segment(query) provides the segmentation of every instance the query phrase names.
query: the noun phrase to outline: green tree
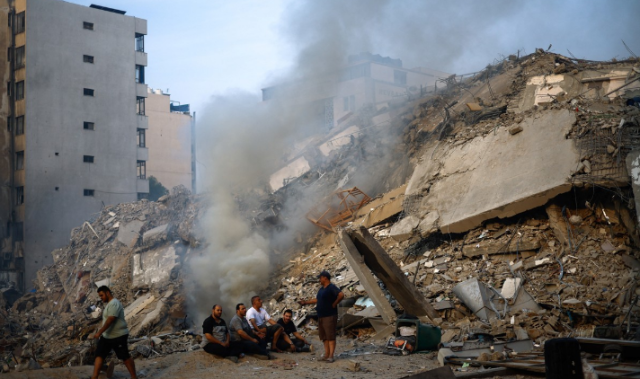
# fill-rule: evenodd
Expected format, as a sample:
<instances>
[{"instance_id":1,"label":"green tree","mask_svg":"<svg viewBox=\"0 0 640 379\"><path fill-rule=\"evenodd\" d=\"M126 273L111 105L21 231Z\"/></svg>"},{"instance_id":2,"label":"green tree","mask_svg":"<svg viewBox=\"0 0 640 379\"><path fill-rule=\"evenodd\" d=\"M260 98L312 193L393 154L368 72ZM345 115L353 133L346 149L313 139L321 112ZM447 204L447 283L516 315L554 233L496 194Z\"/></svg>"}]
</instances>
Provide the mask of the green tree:
<instances>
[{"instance_id":1,"label":"green tree","mask_svg":"<svg viewBox=\"0 0 640 379\"><path fill-rule=\"evenodd\" d=\"M169 190L160 183L154 176L149 176L149 192L148 199L151 201L157 201L161 197L169 193Z\"/></svg>"}]
</instances>

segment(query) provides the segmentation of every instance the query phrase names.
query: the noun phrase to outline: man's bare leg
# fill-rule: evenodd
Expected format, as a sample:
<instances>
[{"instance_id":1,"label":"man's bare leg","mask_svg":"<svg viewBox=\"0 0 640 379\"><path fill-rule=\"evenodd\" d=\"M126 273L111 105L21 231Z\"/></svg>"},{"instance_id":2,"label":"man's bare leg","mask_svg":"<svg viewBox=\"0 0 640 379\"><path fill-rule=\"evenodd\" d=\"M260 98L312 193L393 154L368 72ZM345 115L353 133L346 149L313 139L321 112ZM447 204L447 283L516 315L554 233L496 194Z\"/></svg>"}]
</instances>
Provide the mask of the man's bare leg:
<instances>
[{"instance_id":1,"label":"man's bare leg","mask_svg":"<svg viewBox=\"0 0 640 379\"><path fill-rule=\"evenodd\" d=\"M135 363L132 357L129 358L123 361L124 364L128 370L130 375L132 379L137 379L137 376L135 367Z\"/></svg>"},{"instance_id":2,"label":"man's bare leg","mask_svg":"<svg viewBox=\"0 0 640 379\"><path fill-rule=\"evenodd\" d=\"M273 340L272 343L272 350L277 350L277 342L283 330L283 328L279 328L274 334Z\"/></svg>"},{"instance_id":3,"label":"man's bare leg","mask_svg":"<svg viewBox=\"0 0 640 379\"><path fill-rule=\"evenodd\" d=\"M323 341L325 353L324 354L323 360L325 360L329 358L330 356L330 348L328 339Z\"/></svg>"},{"instance_id":4,"label":"man's bare leg","mask_svg":"<svg viewBox=\"0 0 640 379\"><path fill-rule=\"evenodd\" d=\"M336 340L330 340L329 342L328 340L329 350L329 354L328 359L333 359L336 345Z\"/></svg>"},{"instance_id":5,"label":"man's bare leg","mask_svg":"<svg viewBox=\"0 0 640 379\"><path fill-rule=\"evenodd\" d=\"M104 361L102 357L96 357L95 359L93 375L92 375L91 379L97 379L99 375L100 371L100 370L102 367L103 361Z\"/></svg>"}]
</instances>

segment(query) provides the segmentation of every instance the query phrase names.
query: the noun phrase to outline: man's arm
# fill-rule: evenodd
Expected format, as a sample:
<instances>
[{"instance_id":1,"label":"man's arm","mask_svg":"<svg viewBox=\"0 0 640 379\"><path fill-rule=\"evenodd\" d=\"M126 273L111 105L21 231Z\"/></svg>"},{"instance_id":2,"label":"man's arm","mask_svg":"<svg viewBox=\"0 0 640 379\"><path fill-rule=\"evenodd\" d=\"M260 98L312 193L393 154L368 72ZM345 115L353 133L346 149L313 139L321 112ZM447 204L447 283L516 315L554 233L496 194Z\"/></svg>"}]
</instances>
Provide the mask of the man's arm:
<instances>
[{"instance_id":1,"label":"man's arm","mask_svg":"<svg viewBox=\"0 0 640 379\"><path fill-rule=\"evenodd\" d=\"M299 301L299 304L302 305L315 304L317 303L317 299L315 297L314 299L308 300L303 300Z\"/></svg>"},{"instance_id":2,"label":"man's arm","mask_svg":"<svg viewBox=\"0 0 640 379\"><path fill-rule=\"evenodd\" d=\"M296 331L297 332L293 332L293 334L297 340L303 341L305 344L309 344L309 343L300 333Z\"/></svg>"},{"instance_id":3,"label":"man's arm","mask_svg":"<svg viewBox=\"0 0 640 379\"><path fill-rule=\"evenodd\" d=\"M344 294L341 290L338 294L337 298L332 305L333 308L336 308L341 301L342 301L344 297Z\"/></svg>"},{"instance_id":4,"label":"man's arm","mask_svg":"<svg viewBox=\"0 0 640 379\"><path fill-rule=\"evenodd\" d=\"M214 337L213 336L213 335L209 333L206 333L204 334L206 338L209 342L219 344L223 346L225 346L226 341L224 344L223 342L219 340Z\"/></svg>"},{"instance_id":5,"label":"man's arm","mask_svg":"<svg viewBox=\"0 0 640 379\"><path fill-rule=\"evenodd\" d=\"M113 323L117 318L114 316L109 316L102 327L99 330L94 336L94 338L98 339Z\"/></svg>"},{"instance_id":6,"label":"man's arm","mask_svg":"<svg viewBox=\"0 0 640 379\"><path fill-rule=\"evenodd\" d=\"M240 329L238 330L237 331L238 334L242 339L247 340L255 343L259 343L260 342L256 339L248 335L244 330Z\"/></svg>"}]
</instances>

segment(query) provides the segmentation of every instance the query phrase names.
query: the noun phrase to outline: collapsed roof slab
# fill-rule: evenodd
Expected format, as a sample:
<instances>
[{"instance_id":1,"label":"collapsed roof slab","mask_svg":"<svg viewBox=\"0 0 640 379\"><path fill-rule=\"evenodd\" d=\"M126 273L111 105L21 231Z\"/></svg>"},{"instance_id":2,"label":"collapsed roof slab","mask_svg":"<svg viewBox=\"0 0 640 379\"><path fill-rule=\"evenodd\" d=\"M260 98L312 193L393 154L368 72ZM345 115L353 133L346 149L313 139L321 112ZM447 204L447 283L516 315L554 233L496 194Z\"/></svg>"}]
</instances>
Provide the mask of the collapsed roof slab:
<instances>
[{"instance_id":1,"label":"collapsed roof slab","mask_svg":"<svg viewBox=\"0 0 640 379\"><path fill-rule=\"evenodd\" d=\"M506 127L484 136L477 137L467 143L454 146L448 149L441 145L427 151L421 164L417 166L407 188L406 196L422 196L430 188L419 204L418 214L423 214L430 211L439 211L439 229L445 233L461 233L476 227L487 219L509 217L545 204L550 199L571 189L568 179L579 163L579 155L573 140L565 138L576 120L575 114L567 110L553 110L527 118L520 123L524 131L512 136Z\"/></svg>"}]
</instances>

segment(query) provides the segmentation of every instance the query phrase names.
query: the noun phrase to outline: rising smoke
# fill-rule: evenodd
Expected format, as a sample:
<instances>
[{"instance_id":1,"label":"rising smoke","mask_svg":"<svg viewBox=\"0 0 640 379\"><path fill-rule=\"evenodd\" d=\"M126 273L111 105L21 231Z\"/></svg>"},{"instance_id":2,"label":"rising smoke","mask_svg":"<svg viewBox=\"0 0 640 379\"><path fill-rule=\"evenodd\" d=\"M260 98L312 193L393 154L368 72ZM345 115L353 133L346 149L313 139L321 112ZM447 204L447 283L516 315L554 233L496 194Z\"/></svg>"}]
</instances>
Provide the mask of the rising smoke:
<instances>
[{"instance_id":1,"label":"rising smoke","mask_svg":"<svg viewBox=\"0 0 640 379\"><path fill-rule=\"evenodd\" d=\"M318 85L336 86L338 69L346 63L348 55L363 52L377 53L403 59L406 67L422 66L449 72L468 66L469 61L481 56L474 68L480 69L501 53L509 54L515 51L498 51L489 44L506 39L504 26L510 18L530 11L541 16L534 3L505 0L486 2L458 2L456 6L444 1L393 0L334 0L312 1L291 1L281 21L282 37L296 53L293 69L286 75L277 78L263 86L286 83L290 97L262 102L259 95L237 92L213 97L199 121L197 134L198 158L202 168L198 177L210 197L211 205L201 223L208 246L202 255L190 261L192 285L190 303L200 317L208 314L212 303L221 303L225 308L225 317L231 317L236 302L248 302L251 296L263 290L268 283L273 257L273 240L258 234L238 210L237 194L249 191L263 192L270 175L284 165L283 155L294 143L310 134L308 120L303 108L291 105L303 102L310 79L318 81ZM279 244L294 241L300 227L308 225L301 212L325 193L304 197L303 203L287 203L284 210L288 228L276 237ZM371 168L358 186L367 187L381 180Z\"/></svg>"}]
</instances>

